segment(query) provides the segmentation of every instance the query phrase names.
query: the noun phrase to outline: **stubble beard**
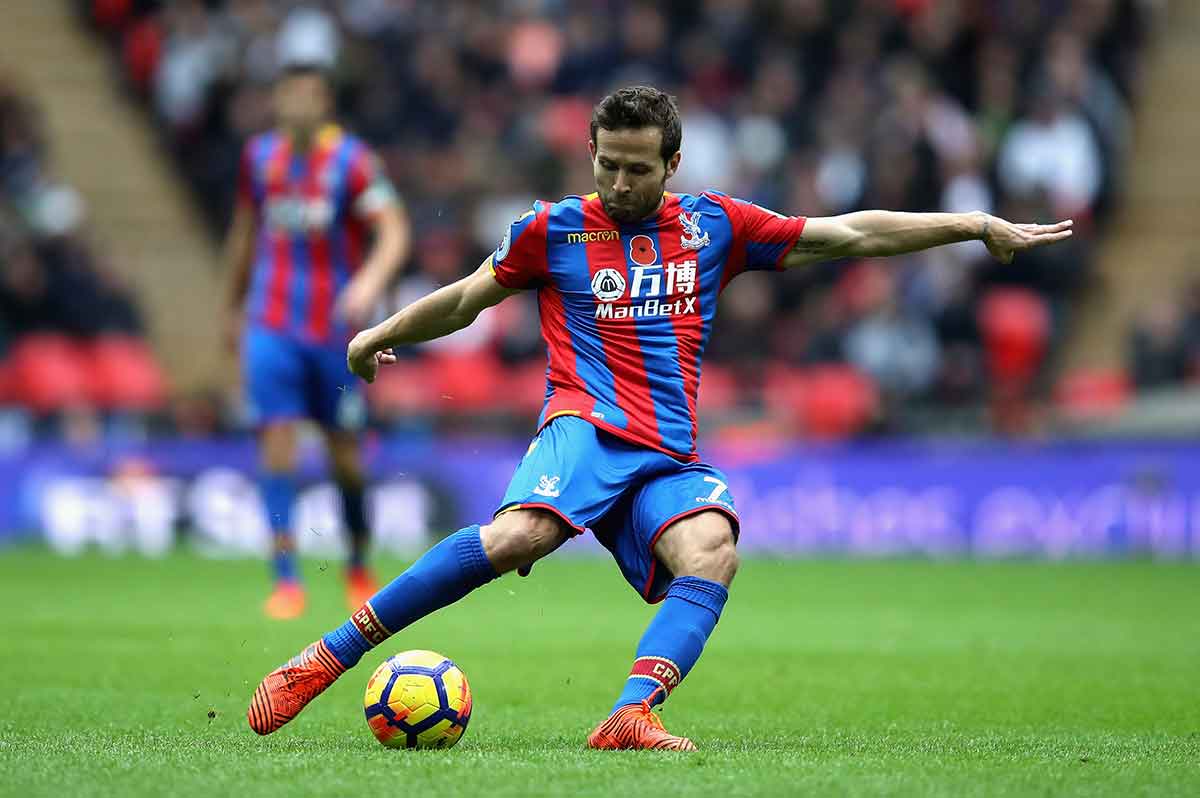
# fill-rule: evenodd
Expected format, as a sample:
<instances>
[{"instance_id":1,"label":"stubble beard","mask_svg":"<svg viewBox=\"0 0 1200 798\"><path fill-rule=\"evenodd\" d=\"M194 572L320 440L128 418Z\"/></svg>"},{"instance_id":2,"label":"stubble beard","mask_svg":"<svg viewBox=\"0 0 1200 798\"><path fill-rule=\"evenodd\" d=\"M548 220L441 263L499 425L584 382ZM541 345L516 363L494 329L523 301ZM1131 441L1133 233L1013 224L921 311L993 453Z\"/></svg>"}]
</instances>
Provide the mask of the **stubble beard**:
<instances>
[{"instance_id":1,"label":"stubble beard","mask_svg":"<svg viewBox=\"0 0 1200 798\"><path fill-rule=\"evenodd\" d=\"M612 203L609 198L601 194L600 198L605 211L609 217L620 224L632 224L643 220L653 215L658 209L662 202L663 192L665 185L665 180L656 197L652 200L636 206L617 206Z\"/></svg>"}]
</instances>

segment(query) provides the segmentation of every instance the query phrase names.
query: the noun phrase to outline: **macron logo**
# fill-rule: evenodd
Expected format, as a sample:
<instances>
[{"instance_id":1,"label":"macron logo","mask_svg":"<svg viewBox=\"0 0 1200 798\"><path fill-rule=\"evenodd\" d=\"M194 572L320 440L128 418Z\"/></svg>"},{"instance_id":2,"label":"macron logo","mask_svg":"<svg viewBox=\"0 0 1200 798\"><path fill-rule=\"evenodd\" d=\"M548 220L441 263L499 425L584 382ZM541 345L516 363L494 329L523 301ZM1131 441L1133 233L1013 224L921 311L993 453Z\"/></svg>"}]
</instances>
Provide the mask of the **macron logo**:
<instances>
[{"instance_id":1,"label":"macron logo","mask_svg":"<svg viewBox=\"0 0 1200 798\"><path fill-rule=\"evenodd\" d=\"M619 233L615 230L600 230L594 231L571 232L567 233L566 240L567 244L589 243L607 241L613 241L619 239Z\"/></svg>"}]
</instances>

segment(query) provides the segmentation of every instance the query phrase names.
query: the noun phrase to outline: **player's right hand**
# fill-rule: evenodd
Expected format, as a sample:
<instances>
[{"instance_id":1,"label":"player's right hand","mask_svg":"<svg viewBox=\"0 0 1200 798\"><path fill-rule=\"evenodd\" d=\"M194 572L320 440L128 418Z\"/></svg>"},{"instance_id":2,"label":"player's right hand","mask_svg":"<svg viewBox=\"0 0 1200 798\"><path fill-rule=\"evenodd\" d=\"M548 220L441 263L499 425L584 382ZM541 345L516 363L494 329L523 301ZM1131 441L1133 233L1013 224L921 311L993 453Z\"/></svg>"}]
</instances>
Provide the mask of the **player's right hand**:
<instances>
[{"instance_id":1,"label":"player's right hand","mask_svg":"<svg viewBox=\"0 0 1200 798\"><path fill-rule=\"evenodd\" d=\"M368 336L369 330L358 333L351 341L347 350L347 367L354 374L368 383L372 383L375 379L380 365L396 362L396 356L389 351L376 351Z\"/></svg>"}]
</instances>

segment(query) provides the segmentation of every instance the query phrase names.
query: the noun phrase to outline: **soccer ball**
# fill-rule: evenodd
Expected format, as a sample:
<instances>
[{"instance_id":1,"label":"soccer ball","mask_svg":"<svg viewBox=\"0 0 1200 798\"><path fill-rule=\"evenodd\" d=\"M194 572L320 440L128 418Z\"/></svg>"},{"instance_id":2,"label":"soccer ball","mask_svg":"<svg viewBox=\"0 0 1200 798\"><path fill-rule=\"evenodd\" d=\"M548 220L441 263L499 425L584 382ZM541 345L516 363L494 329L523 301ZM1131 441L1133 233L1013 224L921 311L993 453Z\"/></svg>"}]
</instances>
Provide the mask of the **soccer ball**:
<instances>
[{"instance_id":1,"label":"soccer ball","mask_svg":"<svg viewBox=\"0 0 1200 798\"><path fill-rule=\"evenodd\" d=\"M466 676L450 659L431 651L413 650L396 654L382 663L369 679L364 698L366 720L374 735L383 745L393 748L448 748L457 743L464 733L472 712L472 696Z\"/></svg>"}]
</instances>

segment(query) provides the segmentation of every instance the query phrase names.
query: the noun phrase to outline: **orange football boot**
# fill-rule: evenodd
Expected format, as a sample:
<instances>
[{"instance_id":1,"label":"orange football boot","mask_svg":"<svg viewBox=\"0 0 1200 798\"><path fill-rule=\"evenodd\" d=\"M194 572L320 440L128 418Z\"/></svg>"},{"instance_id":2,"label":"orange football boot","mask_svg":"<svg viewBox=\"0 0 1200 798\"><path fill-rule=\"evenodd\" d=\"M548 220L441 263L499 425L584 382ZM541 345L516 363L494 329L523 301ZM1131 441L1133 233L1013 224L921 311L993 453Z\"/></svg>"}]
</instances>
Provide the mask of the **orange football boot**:
<instances>
[{"instance_id":1,"label":"orange football boot","mask_svg":"<svg viewBox=\"0 0 1200 798\"><path fill-rule=\"evenodd\" d=\"M264 612L267 617L276 620L290 620L300 617L304 612L306 605L306 594L304 589L299 583L288 581L278 582L264 605Z\"/></svg>"},{"instance_id":2,"label":"orange football boot","mask_svg":"<svg viewBox=\"0 0 1200 798\"><path fill-rule=\"evenodd\" d=\"M264 735L274 732L290 721L309 703L333 683L346 670L321 640L317 640L283 665L268 674L254 692L247 713L248 724L257 734Z\"/></svg>"},{"instance_id":3,"label":"orange football boot","mask_svg":"<svg viewBox=\"0 0 1200 798\"><path fill-rule=\"evenodd\" d=\"M355 611L375 595L378 590L378 585L369 569L361 566L348 569L346 576L346 601L350 610Z\"/></svg>"},{"instance_id":4,"label":"orange football boot","mask_svg":"<svg viewBox=\"0 0 1200 798\"><path fill-rule=\"evenodd\" d=\"M587 740L587 747L604 750L653 750L696 751L697 747L690 739L673 735L667 732L657 714L652 711L647 700L637 704L626 705L620 708L590 734Z\"/></svg>"}]
</instances>

